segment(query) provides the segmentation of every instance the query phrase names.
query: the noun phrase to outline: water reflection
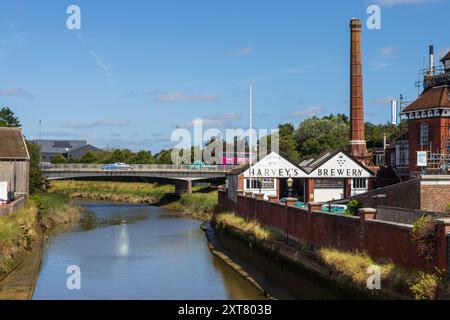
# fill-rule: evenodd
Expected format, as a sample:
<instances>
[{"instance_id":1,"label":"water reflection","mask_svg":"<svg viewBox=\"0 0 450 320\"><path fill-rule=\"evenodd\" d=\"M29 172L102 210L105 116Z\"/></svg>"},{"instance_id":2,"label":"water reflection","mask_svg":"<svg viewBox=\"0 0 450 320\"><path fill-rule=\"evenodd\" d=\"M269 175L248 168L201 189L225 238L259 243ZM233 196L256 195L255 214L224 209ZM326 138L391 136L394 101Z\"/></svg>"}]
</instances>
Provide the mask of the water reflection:
<instances>
[{"instance_id":1,"label":"water reflection","mask_svg":"<svg viewBox=\"0 0 450 320\"><path fill-rule=\"evenodd\" d=\"M230 299L261 299L257 290L221 261L212 256L207 247L205 236L199 227L200 222L186 218L175 212L166 209L142 205L120 205L97 202L81 202L87 210L77 226L52 234L51 239L46 248L33 299ZM70 265L79 265L82 273L82 290L68 290L65 285L67 277L66 268Z\"/></svg>"}]
</instances>

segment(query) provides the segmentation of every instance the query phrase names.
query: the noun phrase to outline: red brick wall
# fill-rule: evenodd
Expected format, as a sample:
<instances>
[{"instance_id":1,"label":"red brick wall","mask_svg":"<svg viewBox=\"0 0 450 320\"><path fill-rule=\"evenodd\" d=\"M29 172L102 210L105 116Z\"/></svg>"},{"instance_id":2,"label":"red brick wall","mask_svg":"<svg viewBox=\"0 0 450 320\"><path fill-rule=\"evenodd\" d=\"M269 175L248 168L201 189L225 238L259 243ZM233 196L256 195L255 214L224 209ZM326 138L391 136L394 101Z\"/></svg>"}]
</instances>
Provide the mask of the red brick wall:
<instances>
[{"instance_id":1,"label":"red brick wall","mask_svg":"<svg viewBox=\"0 0 450 320\"><path fill-rule=\"evenodd\" d=\"M415 179L378 189L356 196L351 197L360 201L363 207L367 207L376 208L380 205L384 206L399 207L413 209L420 209L421 204L420 189L420 179Z\"/></svg>"},{"instance_id":2,"label":"red brick wall","mask_svg":"<svg viewBox=\"0 0 450 320\"><path fill-rule=\"evenodd\" d=\"M408 129L409 151L409 155L410 171L419 171L416 165L417 159L417 151L425 151L440 152L444 142L446 131L450 124L450 120L447 118L432 118L428 119L417 119L408 121ZM429 140L432 145L432 150L430 150L429 145L422 148L420 144L420 123L429 123Z\"/></svg>"},{"instance_id":3,"label":"red brick wall","mask_svg":"<svg viewBox=\"0 0 450 320\"><path fill-rule=\"evenodd\" d=\"M256 219L267 226L276 228L299 240L303 244L321 247L333 247L344 250L366 250L372 257L389 259L400 265L407 267L413 267L425 270L433 270L433 265L419 256L417 250L410 240L410 227L402 225L376 220L366 220L362 217L351 217L320 212L309 211L299 208L243 196L238 196L238 202L236 208L236 213L249 219ZM219 203L220 207L229 205L224 192L219 191ZM436 263L437 258L432 262Z\"/></svg>"},{"instance_id":4,"label":"red brick wall","mask_svg":"<svg viewBox=\"0 0 450 320\"><path fill-rule=\"evenodd\" d=\"M421 210L430 211L443 211L450 202L450 184L446 185L432 185L422 184L421 187L420 197L421 203Z\"/></svg>"}]
</instances>

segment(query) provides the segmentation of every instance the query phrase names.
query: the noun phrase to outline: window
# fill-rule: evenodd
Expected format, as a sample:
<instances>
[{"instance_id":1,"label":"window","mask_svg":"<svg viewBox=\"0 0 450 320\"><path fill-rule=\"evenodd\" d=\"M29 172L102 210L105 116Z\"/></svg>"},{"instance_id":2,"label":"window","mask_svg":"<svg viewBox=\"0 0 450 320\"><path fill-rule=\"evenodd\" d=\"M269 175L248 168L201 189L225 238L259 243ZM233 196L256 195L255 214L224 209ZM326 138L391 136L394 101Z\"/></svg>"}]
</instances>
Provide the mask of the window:
<instances>
[{"instance_id":1,"label":"window","mask_svg":"<svg viewBox=\"0 0 450 320\"><path fill-rule=\"evenodd\" d=\"M379 166L383 166L384 164L384 154L380 153L376 154L376 165Z\"/></svg>"},{"instance_id":2,"label":"window","mask_svg":"<svg viewBox=\"0 0 450 320\"><path fill-rule=\"evenodd\" d=\"M262 182L260 183L257 177L251 179L252 183L252 187L250 188L250 179L246 179L246 189L270 189L274 189L274 179L268 178L263 178Z\"/></svg>"},{"instance_id":3,"label":"window","mask_svg":"<svg viewBox=\"0 0 450 320\"><path fill-rule=\"evenodd\" d=\"M429 142L429 127L428 123L421 123L420 126L420 140L421 146L428 146Z\"/></svg>"},{"instance_id":4,"label":"window","mask_svg":"<svg viewBox=\"0 0 450 320\"><path fill-rule=\"evenodd\" d=\"M353 189L366 189L367 187L366 179L363 179L359 178L357 179L353 179Z\"/></svg>"}]
</instances>

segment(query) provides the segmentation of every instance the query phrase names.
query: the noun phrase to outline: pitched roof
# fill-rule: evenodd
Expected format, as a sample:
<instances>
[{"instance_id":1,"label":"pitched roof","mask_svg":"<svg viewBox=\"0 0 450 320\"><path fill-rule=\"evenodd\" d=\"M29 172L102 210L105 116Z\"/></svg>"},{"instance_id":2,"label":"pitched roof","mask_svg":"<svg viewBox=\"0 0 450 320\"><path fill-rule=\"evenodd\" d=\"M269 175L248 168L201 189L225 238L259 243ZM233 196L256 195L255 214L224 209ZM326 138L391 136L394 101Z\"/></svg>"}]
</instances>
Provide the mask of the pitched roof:
<instances>
[{"instance_id":1,"label":"pitched roof","mask_svg":"<svg viewBox=\"0 0 450 320\"><path fill-rule=\"evenodd\" d=\"M402 113L421 110L438 108L442 107L446 108L450 108L450 91L449 87L445 85L446 86L435 87L427 90L423 92L421 96L402 111Z\"/></svg>"},{"instance_id":2,"label":"pitched roof","mask_svg":"<svg viewBox=\"0 0 450 320\"><path fill-rule=\"evenodd\" d=\"M357 164L362 168L367 171L373 175L373 171L364 165L349 153L343 150L330 150L332 151L327 151L321 154L315 158L313 159L306 160L300 163L299 167L309 174L327 162L335 156L340 153L342 153L353 161Z\"/></svg>"},{"instance_id":3,"label":"pitched roof","mask_svg":"<svg viewBox=\"0 0 450 320\"><path fill-rule=\"evenodd\" d=\"M87 145L87 142L83 140L34 140L33 142L41 147L41 153L51 153L60 154L67 153L71 151L75 150Z\"/></svg>"},{"instance_id":4,"label":"pitched roof","mask_svg":"<svg viewBox=\"0 0 450 320\"><path fill-rule=\"evenodd\" d=\"M27 147L23 136L21 128L14 128L0 127L0 159L7 159L28 160L30 159Z\"/></svg>"},{"instance_id":5,"label":"pitched roof","mask_svg":"<svg viewBox=\"0 0 450 320\"><path fill-rule=\"evenodd\" d=\"M443 61L450 60L450 50L440 61L445 62Z\"/></svg>"}]
</instances>

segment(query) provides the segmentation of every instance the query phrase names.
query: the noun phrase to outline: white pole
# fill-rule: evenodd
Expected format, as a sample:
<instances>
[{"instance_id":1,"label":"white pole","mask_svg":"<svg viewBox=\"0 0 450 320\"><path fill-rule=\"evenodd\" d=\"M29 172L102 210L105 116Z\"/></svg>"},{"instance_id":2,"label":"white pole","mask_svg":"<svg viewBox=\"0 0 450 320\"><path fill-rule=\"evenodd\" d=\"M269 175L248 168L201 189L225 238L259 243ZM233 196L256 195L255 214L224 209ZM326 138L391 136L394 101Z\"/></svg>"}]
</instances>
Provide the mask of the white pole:
<instances>
[{"instance_id":1,"label":"white pole","mask_svg":"<svg viewBox=\"0 0 450 320\"><path fill-rule=\"evenodd\" d=\"M251 190L252 188L252 139L252 94L253 86L252 82L250 82L249 87L249 130L250 134L249 141L249 184Z\"/></svg>"}]
</instances>

